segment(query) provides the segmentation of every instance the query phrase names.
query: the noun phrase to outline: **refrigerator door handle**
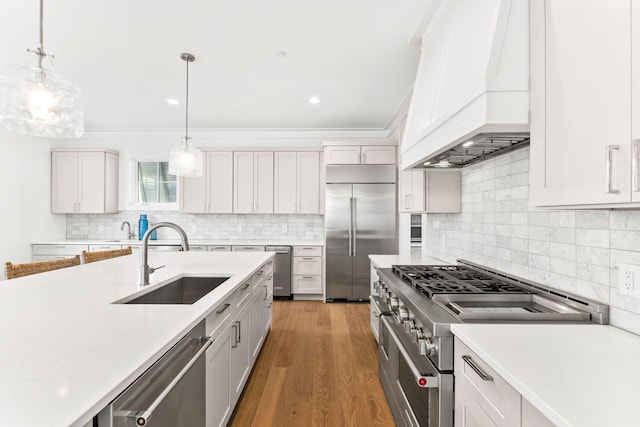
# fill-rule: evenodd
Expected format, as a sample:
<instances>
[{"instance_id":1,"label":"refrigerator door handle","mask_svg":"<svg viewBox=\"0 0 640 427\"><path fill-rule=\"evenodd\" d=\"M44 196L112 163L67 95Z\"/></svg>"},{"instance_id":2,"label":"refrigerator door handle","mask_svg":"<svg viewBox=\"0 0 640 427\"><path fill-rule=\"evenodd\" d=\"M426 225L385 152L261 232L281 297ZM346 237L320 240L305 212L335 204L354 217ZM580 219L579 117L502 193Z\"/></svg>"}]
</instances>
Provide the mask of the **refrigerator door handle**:
<instances>
[{"instance_id":1,"label":"refrigerator door handle","mask_svg":"<svg viewBox=\"0 0 640 427\"><path fill-rule=\"evenodd\" d=\"M356 219L357 211L356 213L357 204L356 206L357 198L352 198L351 208L352 232L352 256L356 256L356 246L357 236Z\"/></svg>"},{"instance_id":2,"label":"refrigerator door handle","mask_svg":"<svg viewBox=\"0 0 640 427\"><path fill-rule=\"evenodd\" d=\"M350 206L349 214L348 235L348 256L354 256L352 255L353 247L352 249L353 237L353 231L352 227L353 223L353 200L352 196L349 200Z\"/></svg>"}]
</instances>

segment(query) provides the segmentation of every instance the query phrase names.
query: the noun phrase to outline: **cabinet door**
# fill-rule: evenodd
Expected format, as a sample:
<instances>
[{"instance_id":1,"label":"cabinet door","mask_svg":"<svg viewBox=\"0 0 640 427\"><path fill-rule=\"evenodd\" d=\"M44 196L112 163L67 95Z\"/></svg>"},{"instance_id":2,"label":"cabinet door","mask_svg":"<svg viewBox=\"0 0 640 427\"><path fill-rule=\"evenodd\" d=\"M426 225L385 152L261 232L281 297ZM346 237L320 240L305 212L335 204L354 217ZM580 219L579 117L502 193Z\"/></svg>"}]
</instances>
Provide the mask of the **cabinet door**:
<instances>
[{"instance_id":1,"label":"cabinet door","mask_svg":"<svg viewBox=\"0 0 640 427\"><path fill-rule=\"evenodd\" d=\"M78 189L79 201L79 212L84 213L105 213L105 153L99 152L81 152L79 155L79 161L78 178L79 182Z\"/></svg>"},{"instance_id":2,"label":"cabinet door","mask_svg":"<svg viewBox=\"0 0 640 427\"><path fill-rule=\"evenodd\" d=\"M232 404L235 405L242 391L250 370L250 335L249 331L250 323L250 314L249 305L245 305L234 322L231 325L231 360L229 369L232 398Z\"/></svg>"},{"instance_id":3,"label":"cabinet door","mask_svg":"<svg viewBox=\"0 0 640 427\"><path fill-rule=\"evenodd\" d=\"M496 427L500 424L495 423L487 413L483 409L479 403L471 396L468 389L469 385L468 384L456 381L455 404L455 425L462 427Z\"/></svg>"},{"instance_id":4,"label":"cabinet door","mask_svg":"<svg viewBox=\"0 0 640 427\"><path fill-rule=\"evenodd\" d=\"M207 175L206 170L202 177L181 177L181 211L189 213L200 213L207 212L206 187Z\"/></svg>"},{"instance_id":5,"label":"cabinet door","mask_svg":"<svg viewBox=\"0 0 640 427\"><path fill-rule=\"evenodd\" d=\"M234 205L233 209L234 213L253 213L253 208L254 198L253 194L254 188L254 173L253 152L234 152L234 183L233 187L234 197Z\"/></svg>"},{"instance_id":6,"label":"cabinet door","mask_svg":"<svg viewBox=\"0 0 640 427\"><path fill-rule=\"evenodd\" d=\"M318 152L299 152L297 155L297 201L298 205L297 210L298 213L319 213L320 161Z\"/></svg>"},{"instance_id":7,"label":"cabinet door","mask_svg":"<svg viewBox=\"0 0 640 427\"><path fill-rule=\"evenodd\" d=\"M409 170L400 172L399 210L401 212L423 212L425 209L425 170Z\"/></svg>"},{"instance_id":8,"label":"cabinet door","mask_svg":"<svg viewBox=\"0 0 640 427\"><path fill-rule=\"evenodd\" d=\"M361 164L396 164L396 146L361 146Z\"/></svg>"},{"instance_id":9,"label":"cabinet door","mask_svg":"<svg viewBox=\"0 0 640 427\"><path fill-rule=\"evenodd\" d=\"M326 164L360 164L360 146L328 146L324 148L324 158Z\"/></svg>"},{"instance_id":10,"label":"cabinet door","mask_svg":"<svg viewBox=\"0 0 640 427\"><path fill-rule=\"evenodd\" d=\"M434 171L430 170L426 172L425 183L426 192L425 211L428 213L456 213L461 211L461 172L456 170L450 171Z\"/></svg>"},{"instance_id":11,"label":"cabinet door","mask_svg":"<svg viewBox=\"0 0 640 427\"><path fill-rule=\"evenodd\" d=\"M76 210L78 195L77 191L78 187L78 161L79 157L78 153L72 152L52 152L52 204L51 209L53 213L74 213Z\"/></svg>"},{"instance_id":12,"label":"cabinet door","mask_svg":"<svg viewBox=\"0 0 640 427\"><path fill-rule=\"evenodd\" d=\"M531 180L531 204L540 206L617 203L630 201L631 167L630 157L631 127L631 37L630 2L611 0L572 0L530 2L531 14Z\"/></svg>"},{"instance_id":13,"label":"cabinet door","mask_svg":"<svg viewBox=\"0 0 640 427\"><path fill-rule=\"evenodd\" d=\"M233 212L233 152L210 152L207 156L208 198L207 203L208 212L213 213L229 213Z\"/></svg>"},{"instance_id":14,"label":"cabinet door","mask_svg":"<svg viewBox=\"0 0 640 427\"><path fill-rule=\"evenodd\" d=\"M206 427L220 427L225 426L228 419L230 417L232 405L230 391L230 371L231 357L230 353L232 340L231 327L228 327L214 342L212 346L206 351Z\"/></svg>"},{"instance_id":15,"label":"cabinet door","mask_svg":"<svg viewBox=\"0 0 640 427\"><path fill-rule=\"evenodd\" d=\"M251 360L255 361L263 344L264 334L263 316L265 296L265 287L260 286L255 289L250 303L251 317L250 338L251 356Z\"/></svg>"},{"instance_id":16,"label":"cabinet door","mask_svg":"<svg viewBox=\"0 0 640 427\"><path fill-rule=\"evenodd\" d=\"M297 209L297 178L296 174L297 166L297 154L294 152L275 152L274 157L274 213L296 213Z\"/></svg>"},{"instance_id":17,"label":"cabinet door","mask_svg":"<svg viewBox=\"0 0 640 427\"><path fill-rule=\"evenodd\" d=\"M274 183L274 152L256 152L254 155L254 202L253 213L273 213Z\"/></svg>"},{"instance_id":18,"label":"cabinet door","mask_svg":"<svg viewBox=\"0 0 640 427\"><path fill-rule=\"evenodd\" d=\"M632 40L631 44L632 50L632 62L631 66L632 74L631 78L632 86L632 102L631 111L635 113L632 116L632 157L632 202L640 202L640 114L636 114L640 109L640 8L637 2L632 3Z\"/></svg>"}]
</instances>

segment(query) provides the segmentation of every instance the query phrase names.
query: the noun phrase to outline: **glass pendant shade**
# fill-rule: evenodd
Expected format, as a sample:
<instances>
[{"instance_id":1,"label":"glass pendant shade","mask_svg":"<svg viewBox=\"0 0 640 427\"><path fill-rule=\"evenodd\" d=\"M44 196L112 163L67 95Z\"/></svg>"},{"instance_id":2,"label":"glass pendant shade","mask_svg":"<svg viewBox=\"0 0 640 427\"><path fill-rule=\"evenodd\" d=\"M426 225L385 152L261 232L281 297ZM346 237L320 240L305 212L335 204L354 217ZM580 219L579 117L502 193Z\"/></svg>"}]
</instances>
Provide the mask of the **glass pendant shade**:
<instances>
[{"instance_id":1,"label":"glass pendant shade","mask_svg":"<svg viewBox=\"0 0 640 427\"><path fill-rule=\"evenodd\" d=\"M172 149L169 154L169 174L178 176L195 177L203 175L203 155L202 151L187 144L185 139L183 139L184 142Z\"/></svg>"},{"instance_id":2,"label":"glass pendant shade","mask_svg":"<svg viewBox=\"0 0 640 427\"><path fill-rule=\"evenodd\" d=\"M83 95L80 89L75 85L49 68L33 66L16 66L0 69L0 127L6 130L40 137L61 138L80 138L84 132Z\"/></svg>"}]
</instances>

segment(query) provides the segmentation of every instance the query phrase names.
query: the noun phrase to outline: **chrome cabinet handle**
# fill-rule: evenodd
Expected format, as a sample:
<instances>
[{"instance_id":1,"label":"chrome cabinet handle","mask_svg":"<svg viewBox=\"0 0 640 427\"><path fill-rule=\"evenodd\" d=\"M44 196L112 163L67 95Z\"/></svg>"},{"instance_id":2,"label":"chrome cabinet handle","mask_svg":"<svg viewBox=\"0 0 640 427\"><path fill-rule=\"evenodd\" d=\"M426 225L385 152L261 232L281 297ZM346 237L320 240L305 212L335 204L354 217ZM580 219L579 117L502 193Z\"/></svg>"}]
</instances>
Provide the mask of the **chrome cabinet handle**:
<instances>
[{"instance_id":1,"label":"chrome cabinet handle","mask_svg":"<svg viewBox=\"0 0 640 427\"><path fill-rule=\"evenodd\" d=\"M467 355L463 355L462 358L467 365L470 366L483 381L493 381L493 377L487 374L478 366L476 364L471 357L472 356Z\"/></svg>"},{"instance_id":2,"label":"chrome cabinet handle","mask_svg":"<svg viewBox=\"0 0 640 427\"><path fill-rule=\"evenodd\" d=\"M232 328L234 329L234 343L232 346L232 348L237 348L238 344L238 322L234 322L234 324L232 324Z\"/></svg>"},{"instance_id":3,"label":"chrome cabinet handle","mask_svg":"<svg viewBox=\"0 0 640 427\"><path fill-rule=\"evenodd\" d=\"M613 189L612 186L612 163L613 151L621 149L619 145L606 145L606 165L605 169L606 177L605 181L606 189L606 193L613 194L619 194L619 190Z\"/></svg>"},{"instance_id":4,"label":"chrome cabinet handle","mask_svg":"<svg viewBox=\"0 0 640 427\"><path fill-rule=\"evenodd\" d=\"M238 327L237 329L238 333L238 343L241 343L241 321L237 321Z\"/></svg>"},{"instance_id":5,"label":"chrome cabinet handle","mask_svg":"<svg viewBox=\"0 0 640 427\"><path fill-rule=\"evenodd\" d=\"M640 177L638 175L638 157L640 154L640 139L635 139L632 144L633 148L632 153L632 192L638 192L640 187L639 181Z\"/></svg>"},{"instance_id":6,"label":"chrome cabinet handle","mask_svg":"<svg viewBox=\"0 0 640 427\"><path fill-rule=\"evenodd\" d=\"M265 301L267 301L268 295L268 290L267 285L263 285L265 293L264 300Z\"/></svg>"},{"instance_id":7,"label":"chrome cabinet handle","mask_svg":"<svg viewBox=\"0 0 640 427\"><path fill-rule=\"evenodd\" d=\"M130 416L136 419L135 421L136 425L142 426L147 424L148 420L151 418L153 413L163 401L188 372L191 368L213 343L213 339L209 337L202 338L207 341L203 346L183 368L178 374L160 394L156 398L149 406L146 410L134 411L130 411Z\"/></svg>"},{"instance_id":8,"label":"chrome cabinet handle","mask_svg":"<svg viewBox=\"0 0 640 427\"><path fill-rule=\"evenodd\" d=\"M228 303L226 303L221 310L216 311L216 314L219 315L223 313L225 311L230 307L230 304Z\"/></svg>"},{"instance_id":9,"label":"chrome cabinet handle","mask_svg":"<svg viewBox=\"0 0 640 427\"><path fill-rule=\"evenodd\" d=\"M250 285L250 283L248 283L244 285L241 289L243 291L247 289Z\"/></svg>"}]
</instances>

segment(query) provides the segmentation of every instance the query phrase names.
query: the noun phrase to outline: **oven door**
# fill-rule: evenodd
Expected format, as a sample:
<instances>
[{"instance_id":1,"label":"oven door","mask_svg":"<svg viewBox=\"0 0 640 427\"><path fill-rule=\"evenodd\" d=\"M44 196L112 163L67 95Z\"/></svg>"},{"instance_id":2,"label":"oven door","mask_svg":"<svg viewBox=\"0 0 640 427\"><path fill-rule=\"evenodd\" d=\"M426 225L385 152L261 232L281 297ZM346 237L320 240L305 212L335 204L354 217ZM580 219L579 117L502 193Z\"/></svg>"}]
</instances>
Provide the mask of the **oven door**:
<instances>
[{"instance_id":1,"label":"oven door","mask_svg":"<svg viewBox=\"0 0 640 427\"><path fill-rule=\"evenodd\" d=\"M388 316L380 316L380 378L397 424L402 426L443 427L453 427L453 373L440 373L427 358L419 354L417 348L392 317Z\"/></svg>"}]
</instances>

